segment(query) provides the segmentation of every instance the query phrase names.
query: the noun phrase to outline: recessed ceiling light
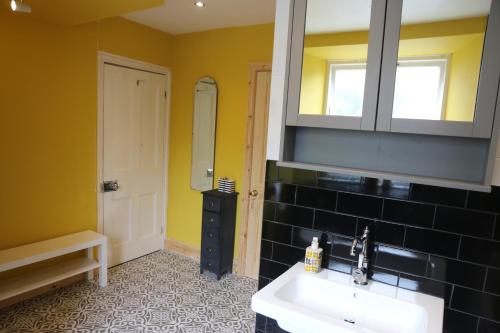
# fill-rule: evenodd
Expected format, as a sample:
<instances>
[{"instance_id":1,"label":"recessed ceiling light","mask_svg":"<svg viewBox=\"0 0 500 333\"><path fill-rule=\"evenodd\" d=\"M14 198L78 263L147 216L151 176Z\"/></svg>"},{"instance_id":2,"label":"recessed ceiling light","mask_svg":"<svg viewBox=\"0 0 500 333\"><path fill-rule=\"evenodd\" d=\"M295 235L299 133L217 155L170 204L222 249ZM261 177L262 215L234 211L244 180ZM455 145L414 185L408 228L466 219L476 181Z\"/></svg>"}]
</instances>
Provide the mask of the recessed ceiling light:
<instances>
[{"instance_id":1,"label":"recessed ceiling light","mask_svg":"<svg viewBox=\"0 0 500 333\"><path fill-rule=\"evenodd\" d=\"M11 0L10 5L12 11L16 12L31 13L31 6L27 4L26 4L21 0Z\"/></svg>"},{"instance_id":2,"label":"recessed ceiling light","mask_svg":"<svg viewBox=\"0 0 500 333\"><path fill-rule=\"evenodd\" d=\"M197 1L193 4L195 4L195 6L200 7L200 8L205 6L206 5L204 1Z\"/></svg>"}]
</instances>

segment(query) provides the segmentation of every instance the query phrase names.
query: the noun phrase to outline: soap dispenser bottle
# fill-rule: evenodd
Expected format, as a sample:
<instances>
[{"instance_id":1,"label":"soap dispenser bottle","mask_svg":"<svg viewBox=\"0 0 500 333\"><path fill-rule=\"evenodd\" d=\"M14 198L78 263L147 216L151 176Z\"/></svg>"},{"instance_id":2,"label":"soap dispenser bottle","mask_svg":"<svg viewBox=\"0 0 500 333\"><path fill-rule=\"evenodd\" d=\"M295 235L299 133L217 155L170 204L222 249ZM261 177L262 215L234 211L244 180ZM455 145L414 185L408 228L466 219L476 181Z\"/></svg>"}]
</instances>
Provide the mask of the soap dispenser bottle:
<instances>
[{"instance_id":1,"label":"soap dispenser bottle","mask_svg":"<svg viewBox=\"0 0 500 333\"><path fill-rule=\"evenodd\" d=\"M317 273L321 270L321 266L322 256L323 249L319 247L318 237L313 237L312 241L311 246L307 247L306 251L305 260L305 270L308 272L312 272Z\"/></svg>"}]
</instances>

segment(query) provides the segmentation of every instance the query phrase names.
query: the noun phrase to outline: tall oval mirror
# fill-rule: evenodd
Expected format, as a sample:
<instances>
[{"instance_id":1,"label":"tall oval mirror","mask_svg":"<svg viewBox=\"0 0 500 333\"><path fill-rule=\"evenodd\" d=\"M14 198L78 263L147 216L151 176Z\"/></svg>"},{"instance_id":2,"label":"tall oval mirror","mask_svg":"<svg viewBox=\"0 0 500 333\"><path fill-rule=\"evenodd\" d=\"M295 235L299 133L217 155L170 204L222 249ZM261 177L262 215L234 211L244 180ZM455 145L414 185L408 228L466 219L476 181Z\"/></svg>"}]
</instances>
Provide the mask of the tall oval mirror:
<instances>
[{"instance_id":1,"label":"tall oval mirror","mask_svg":"<svg viewBox=\"0 0 500 333\"><path fill-rule=\"evenodd\" d=\"M194 94L193 134L192 139L191 183L192 190L204 191L213 189L214 171L215 143L217 104L217 97L218 91L216 81L210 77L203 77L196 82Z\"/></svg>"}]
</instances>

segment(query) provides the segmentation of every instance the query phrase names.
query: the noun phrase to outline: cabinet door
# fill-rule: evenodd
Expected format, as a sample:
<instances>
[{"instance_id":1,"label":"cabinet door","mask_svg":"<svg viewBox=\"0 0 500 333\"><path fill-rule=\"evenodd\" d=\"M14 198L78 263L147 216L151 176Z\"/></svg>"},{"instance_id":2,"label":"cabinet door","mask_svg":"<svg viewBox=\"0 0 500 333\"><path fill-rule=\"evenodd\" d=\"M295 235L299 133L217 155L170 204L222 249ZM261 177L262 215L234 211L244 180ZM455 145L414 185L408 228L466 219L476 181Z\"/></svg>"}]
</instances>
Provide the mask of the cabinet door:
<instances>
[{"instance_id":1,"label":"cabinet door","mask_svg":"<svg viewBox=\"0 0 500 333\"><path fill-rule=\"evenodd\" d=\"M374 130L377 104L385 17L386 0L296 0L294 4L293 19L289 28L291 32L291 43L288 86L286 124L294 126L336 128L343 129Z\"/></svg>"},{"instance_id":2,"label":"cabinet door","mask_svg":"<svg viewBox=\"0 0 500 333\"><path fill-rule=\"evenodd\" d=\"M379 104L376 131L487 138L491 137L500 68L500 47L497 39L500 32L500 0L388 0L383 54Z\"/></svg>"}]
</instances>

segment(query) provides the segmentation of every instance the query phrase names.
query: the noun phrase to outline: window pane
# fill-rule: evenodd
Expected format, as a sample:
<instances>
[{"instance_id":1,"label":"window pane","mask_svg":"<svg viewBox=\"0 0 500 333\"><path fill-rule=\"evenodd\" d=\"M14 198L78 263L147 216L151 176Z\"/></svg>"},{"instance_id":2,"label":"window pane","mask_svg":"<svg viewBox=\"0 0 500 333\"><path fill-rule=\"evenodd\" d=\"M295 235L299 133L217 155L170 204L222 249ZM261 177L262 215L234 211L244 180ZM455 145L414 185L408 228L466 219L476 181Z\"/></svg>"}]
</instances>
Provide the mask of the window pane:
<instances>
[{"instance_id":1,"label":"window pane","mask_svg":"<svg viewBox=\"0 0 500 333\"><path fill-rule=\"evenodd\" d=\"M473 122L485 33L492 0L403 0L402 13L398 51L398 59L445 57L450 60L446 69L446 90L443 94L442 110L437 111L432 97L422 78L415 78L421 80L422 84L414 83L415 88L413 96L403 96L411 88L396 86L396 90L401 93L400 105L394 107L400 111L392 116L396 118L425 119L448 121ZM409 74L404 73L400 76L406 76L406 81L403 77L399 80L409 84ZM416 74L420 69L414 68L401 71L412 71ZM431 83L429 78L429 83L436 87L435 80ZM428 107L432 109L423 109Z\"/></svg>"},{"instance_id":2,"label":"window pane","mask_svg":"<svg viewBox=\"0 0 500 333\"><path fill-rule=\"evenodd\" d=\"M393 118L418 119L438 120L441 119L441 109L440 86L441 68L438 66L413 66L409 67L401 66L397 68L395 96L394 101Z\"/></svg>"},{"instance_id":3,"label":"window pane","mask_svg":"<svg viewBox=\"0 0 500 333\"><path fill-rule=\"evenodd\" d=\"M333 87L328 98L329 106L329 115L362 117L362 112L364 89L366 70L364 69L337 69L331 74L335 76L332 81Z\"/></svg>"}]
</instances>

